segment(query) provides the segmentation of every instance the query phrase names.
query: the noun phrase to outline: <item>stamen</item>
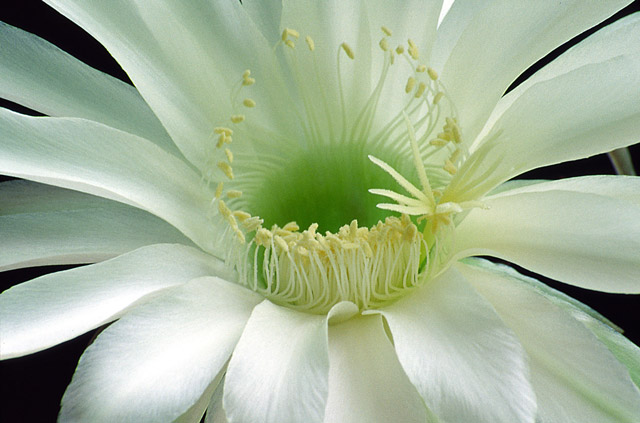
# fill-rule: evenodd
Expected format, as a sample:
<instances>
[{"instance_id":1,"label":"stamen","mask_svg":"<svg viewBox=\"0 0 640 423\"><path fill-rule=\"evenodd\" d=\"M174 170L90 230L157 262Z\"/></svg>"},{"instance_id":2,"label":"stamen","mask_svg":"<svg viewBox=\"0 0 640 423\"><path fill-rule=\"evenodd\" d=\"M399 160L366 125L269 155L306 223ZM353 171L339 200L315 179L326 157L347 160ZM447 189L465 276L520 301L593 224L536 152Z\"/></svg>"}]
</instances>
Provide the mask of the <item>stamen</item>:
<instances>
[{"instance_id":1,"label":"stamen","mask_svg":"<svg viewBox=\"0 0 640 423\"><path fill-rule=\"evenodd\" d=\"M223 190L223 182L219 182L217 185L217 187L215 193L215 198L218 199L221 197Z\"/></svg>"},{"instance_id":2,"label":"stamen","mask_svg":"<svg viewBox=\"0 0 640 423\"><path fill-rule=\"evenodd\" d=\"M355 56L354 57L354 53L350 46L345 42L344 41L341 45L342 48L345 52L348 57L353 60Z\"/></svg>"},{"instance_id":3,"label":"stamen","mask_svg":"<svg viewBox=\"0 0 640 423\"><path fill-rule=\"evenodd\" d=\"M414 87L416 82L415 78L411 77L409 77L407 81L407 83L405 87L405 92L408 93L412 91Z\"/></svg>"},{"instance_id":4,"label":"stamen","mask_svg":"<svg viewBox=\"0 0 640 423\"><path fill-rule=\"evenodd\" d=\"M242 196L242 192L238 190L230 190L226 192L226 196L231 199L233 199L238 198Z\"/></svg>"},{"instance_id":5,"label":"stamen","mask_svg":"<svg viewBox=\"0 0 640 423\"><path fill-rule=\"evenodd\" d=\"M415 60L418 60L419 56L419 51L417 45L410 39L408 39L409 49L408 47L408 52L411 57Z\"/></svg>"},{"instance_id":6,"label":"stamen","mask_svg":"<svg viewBox=\"0 0 640 423\"><path fill-rule=\"evenodd\" d=\"M225 148L225 153L228 161L231 165L233 162L233 155L232 151L228 148Z\"/></svg>"},{"instance_id":7,"label":"stamen","mask_svg":"<svg viewBox=\"0 0 640 423\"><path fill-rule=\"evenodd\" d=\"M222 161L221 161L216 164L231 181L234 177L231 166L226 162Z\"/></svg>"},{"instance_id":8,"label":"stamen","mask_svg":"<svg viewBox=\"0 0 640 423\"><path fill-rule=\"evenodd\" d=\"M423 64L421 65L419 65L416 69L417 72L422 73L426 71L427 69L427 67Z\"/></svg>"},{"instance_id":9,"label":"stamen","mask_svg":"<svg viewBox=\"0 0 640 423\"><path fill-rule=\"evenodd\" d=\"M383 25L382 27L381 25L381 29L386 36L392 36L392 31L387 27Z\"/></svg>"},{"instance_id":10,"label":"stamen","mask_svg":"<svg viewBox=\"0 0 640 423\"><path fill-rule=\"evenodd\" d=\"M306 36L305 39L306 42L308 46L309 50L313 52L315 49L315 45L314 41L310 36Z\"/></svg>"},{"instance_id":11,"label":"stamen","mask_svg":"<svg viewBox=\"0 0 640 423\"><path fill-rule=\"evenodd\" d=\"M436 80L438 79L438 74L433 68L429 67L427 70L427 72L430 78L435 81Z\"/></svg>"},{"instance_id":12,"label":"stamen","mask_svg":"<svg viewBox=\"0 0 640 423\"><path fill-rule=\"evenodd\" d=\"M292 49L296 48L295 47L295 43L292 40L288 39L284 41L285 45L286 45Z\"/></svg>"},{"instance_id":13,"label":"stamen","mask_svg":"<svg viewBox=\"0 0 640 423\"><path fill-rule=\"evenodd\" d=\"M282 33L282 41L286 41L288 38L290 36L297 39L298 37L299 39L299 32L293 29L287 28L285 28Z\"/></svg>"},{"instance_id":14,"label":"stamen","mask_svg":"<svg viewBox=\"0 0 640 423\"><path fill-rule=\"evenodd\" d=\"M385 52L389 50L389 46L388 42L386 38L382 38L379 43L380 48Z\"/></svg>"},{"instance_id":15,"label":"stamen","mask_svg":"<svg viewBox=\"0 0 640 423\"><path fill-rule=\"evenodd\" d=\"M232 115L231 117L231 121L234 123L240 123L244 121L245 119L245 115Z\"/></svg>"},{"instance_id":16,"label":"stamen","mask_svg":"<svg viewBox=\"0 0 640 423\"><path fill-rule=\"evenodd\" d=\"M255 101L249 98L248 98L243 101L243 105L248 108L252 108L256 106L256 105Z\"/></svg>"}]
</instances>

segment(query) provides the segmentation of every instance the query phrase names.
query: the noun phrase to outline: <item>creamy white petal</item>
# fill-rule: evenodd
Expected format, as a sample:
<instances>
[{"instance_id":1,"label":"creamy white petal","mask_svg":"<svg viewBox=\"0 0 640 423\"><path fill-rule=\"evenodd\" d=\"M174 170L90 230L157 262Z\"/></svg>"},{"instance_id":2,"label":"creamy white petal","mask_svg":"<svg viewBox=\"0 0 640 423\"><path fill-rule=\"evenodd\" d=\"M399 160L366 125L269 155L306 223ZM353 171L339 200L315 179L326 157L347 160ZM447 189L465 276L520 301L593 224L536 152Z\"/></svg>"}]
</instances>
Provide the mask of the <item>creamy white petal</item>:
<instances>
[{"instance_id":1,"label":"creamy white petal","mask_svg":"<svg viewBox=\"0 0 640 423\"><path fill-rule=\"evenodd\" d=\"M222 370L239 338L252 309L261 299L257 294L219 278L207 277L197 279L180 286L166 290L153 299L133 309L101 333L96 340L85 352L80 360L72 381L63 398L59 421L115 422L171 421L181 416L201 399L206 389L213 391L212 383Z\"/></svg>"},{"instance_id":2,"label":"creamy white petal","mask_svg":"<svg viewBox=\"0 0 640 423\"><path fill-rule=\"evenodd\" d=\"M87 263L105 260L146 245L161 243L176 243L192 245L191 241L170 225L149 213L126 205L73 191L25 181L13 181L0 184L0 237L2 241L0 259L0 271L18 268L45 265Z\"/></svg>"},{"instance_id":3,"label":"creamy white petal","mask_svg":"<svg viewBox=\"0 0 640 423\"><path fill-rule=\"evenodd\" d=\"M381 313L388 321L398 358L406 373L432 412L445 422L533 422L536 411L535 395L529 381L529 372L524 351L512 331L504 325L489 303L477 294L458 271L451 269L396 303L373 313Z\"/></svg>"},{"instance_id":4,"label":"creamy white petal","mask_svg":"<svg viewBox=\"0 0 640 423\"><path fill-rule=\"evenodd\" d=\"M601 30L566 52L501 100L484 130L485 137L475 148L475 153L483 157L483 165L477 169L476 176L494 164L498 165L491 177L495 184L531 169L570 160L580 159L636 143L640 129L640 104L637 100L640 92L640 43L635 42L640 38L640 12L620 20Z\"/></svg>"},{"instance_id":5,"label":"creamy white petal","mask_svg":"<svg viewBox=\"0 0 640 423\"><path fill-rule=\"evenodd\" d=\"M440 26L434 56L438 62L447 59L441 71L441 79L444 83L457 108L463 132L469 143L478 134L495 105L511 83L527 68L559 45L604 20L626 5L630 1L585 2L581 0L562 1L546 0L530 2L507 0L482 1L472 0L457 0Z\"/></svg>"},{"instance_id":6,"label":"creamy white petal","mask_svg":"<svg viewBox=\"0 0 640 423\"><path fill-rule=\"evenodd\" d=\"M611 422L616 423L640 421L640 391L632 382L626 369L590 331L563 309L555 305L530 283L522 282L525 278L506 266L498 266L485 261L473 260L468 265L460 264L456 267L478 291L491 302L502 319L515 332L530 358L531 378L537 397L540 422L551 423Z\"/></svg>"},{"instance_id":7,"label":"creamy white petal","mask_svg":"<svg viewBox=\"0 0 640 423\"><path fill-rule=\"evenodd\" d=\"M41 38L0 22L0 43L3 47L0 51L0 96L50 116L78 117L96 121L148 139L170 152L179 154L176 147L156 117L134 87L92 68L59 49Z\"/></svg>"},{"instance_id":8,"label":"creamy white petal","mask_svg":"<svg viewBox=\"0 0 640 423\"><path fill-rule=\"evenodd\" d=\"M473 255L491 255L512 261L537 273L580 287L608 292L640 293L640 239L637 235L640 231L640 206L624 199L640 188L640 177L623 177L614 182L614 178L589 178L588 182L592 185L591 191L583 192L572 188L587 183L574 180L538 184L501 193L483 200L489 209L473 209L456 229L455 255L459 257Z\"/></svg>"},{"instance_id":9,"label":"creamy white petal","mask_svg":"<svg viewBox=\"0 0 640 423\"><path fill-rule=\"evenodd\" d=\"M200 169L208 168L207 160L215 151L212 131L214 127L230 124L229 118L236 108L250 117L257 116L261 122L273 122L286 129L291 110L282 94L287 91L269 45L239 2L234 0L181 2L157 1L151 8L145 0L133 1L90 2L74 0L47 0L49 4L79 25L101 42L121 65L186 157ZM251 70L258 84L235 95L232 91L240 85L244 69ZM245 96L254 98L259 106L250 110L241 105ZM275 115L278 119L269 118Z\"/></svg>"},{"instance_id":10,"label":"creamy white petal","mask_svg":"<svg viewBox=\"0 0 640 423\"><path fill-rule=\"evenodd\" d=\"M215 208L210 204L213 194L210 189L202 184L200 176L183 162L145 139L93 122L74 118L32 118L3 109L0 112L0 173L86 192L129 204L148 211L165 220L177 228L205 250L212 251L220 237L207 215Z\"/></svg>"},{"instance_id":11,"label":"creamy white petal","mask_svg":"<svg viewBox=\"0 0 640 423\"><path fill-rule=\"evenodd\" d=\"M130 306L147 295L168 287L185 283L191 279L207 275L232 276L222 262L193 248L174 244L162 244L145 247L101 263L45 275L12 287L0 294L0 354L3 359L24 355L45 349L70 339L117 318Z\"/></svg>"},{"instance_id":12,"label":"creamy white petal","mask_svg":"<svg viewBox=\"0 0 640 423\"><path fill-rule=\"evenodd\" d=\"M427 421L427 409L422 399L408 378L399 362L392 345L384 331L381 316L366 316L359 318L355 318L339 324L329 326L329 392L324 423L351 423L419 422L423 423Z\"/></svg>"},{"instance_id":13,"label":"creamy white petal","mask_svg":"<svg viewBox=\"0 0 640 423\"><path fill-rule=\"evenodd\" d=\"M244 0L242 4L248 15L260 30L264 38L268 40L269 44L274 45L280 40L282 30L281 23L281 17L283 5L283 0Z\"/></svg>"},{"instance_id":14,"label":"creamy white petal","mask_svg":"<svg viewBox=\"0 0 640 423\"><path fill-rule=\"evenodd\" d=\"M223 402L227 417L233 423L246 423L268 422L275 423L322 422L326 403L329 367L326 317L301 312L282 307L265 300L254 309L229 363L224 389Z\"/></svg>"}]
</instances>

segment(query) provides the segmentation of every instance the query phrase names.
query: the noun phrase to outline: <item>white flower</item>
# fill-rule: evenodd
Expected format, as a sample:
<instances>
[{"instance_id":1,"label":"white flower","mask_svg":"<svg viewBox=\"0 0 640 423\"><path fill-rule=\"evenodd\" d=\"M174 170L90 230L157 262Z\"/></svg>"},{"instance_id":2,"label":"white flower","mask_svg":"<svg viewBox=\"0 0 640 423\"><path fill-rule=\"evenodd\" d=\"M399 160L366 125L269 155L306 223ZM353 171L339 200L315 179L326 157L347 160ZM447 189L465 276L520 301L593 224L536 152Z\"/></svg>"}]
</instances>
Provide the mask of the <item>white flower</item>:
<instances>
[{"instance_id":1,"label":"white flower","mask_svg":"<svg viewBox=\"0 0 640 423\"><path fill-rule=\"evenodd\" d=\"M436 31L441 1L245 1L173 2L48 0L52 5L103 43L135 83L135 89L87 67L42 40L7 25L0 26L0 94L53 117L35 118L0 110L0 173L30 180L1 183L0 235L4 242L0 263L3 270L46 264L97 263L47 275L13 287L0 295L0 356L8 359L42 350L113 321L84 354L62 402L60 421L199 421L206 409L206 421L257 422L636 422L640 420L640 351L590 309L510 269L470 256L493 255L569 284L614 293L640 293L640 178L591 176L551 182L505 182L533 168L598 154L635 143L640 133L640 14L630 15L589 37L503 97L504 90L525 69L561 43L600 22L628 3L623 1L455 2Z\"/></svg>"}]
</instances>

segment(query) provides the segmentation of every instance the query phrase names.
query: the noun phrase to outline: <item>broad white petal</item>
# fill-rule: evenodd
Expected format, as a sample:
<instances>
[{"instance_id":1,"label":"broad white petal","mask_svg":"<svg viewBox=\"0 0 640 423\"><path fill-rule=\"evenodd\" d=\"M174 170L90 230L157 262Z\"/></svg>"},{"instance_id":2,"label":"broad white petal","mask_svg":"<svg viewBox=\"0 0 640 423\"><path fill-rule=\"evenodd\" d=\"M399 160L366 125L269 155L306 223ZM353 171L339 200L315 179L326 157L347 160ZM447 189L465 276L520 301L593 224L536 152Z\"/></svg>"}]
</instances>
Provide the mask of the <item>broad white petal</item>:
<instances>
[{"instance_id":1,"label":"broad white petal","mask_svg":"<svg viewBox=\"0 0 640 423\"><path fill-rule=\"evenodd\" d=\"M276 305L266 300L254 309L230 361L225 381L223 402L227 417L233 423L247 423L268 422L273 423L322 422L327 396L329 366L326 317L296 311Z\"/></svg>"},{"instance_id":2,"label":"broad white petal","mask_svg":"<svg viewBox=\"0 0 640 423\"><path fill-rule=\"evenodd\" d=\"M399 362L393 347L384 331L381 316L367 316L359 318L355 318L339 324L329 326L329 392L324 423L356 423L419 422L423 423L427 421L427 409L422 399L408 378Z\"/></svg>"},{"instance_id":3,"label":"broad white petal","mask_svg":"<svg viewBox=\"0 0 640 423\"><path fill-rule=\"evenodd\" d=\"M0 173L86 192L129 204L148 211L165 220L177 228L205 250L212 251L220 237L207 215L211 210L212 192L202 184L200 176L185 163L144 139L94 122L72 118L62 118L28 117L4 109L0 111Z\"/></svg>"},{"instance_id":4,"label":"broad white petal","mask_svg":"<svg viewBox=\"0 0 640 423\"><path fill-rule=\"evenodd\" d=\"M533 423L536 411L535 395L529 381L529 372L524 351L512 331L505 326L488 302L478 295L457 270L451 269L389 307L377 311L385 317L389 325L398 357L406 373L434 414L446 422L529 422Z\"/></svg>"},{"instance_id":5,"label":"broad white petal","mask_svg":"<svg viewBox=\"0 0 640 423\"><path fill-rule=\"evenodd\" d=\"M640 43L636 42L640 37L640 12L622 19L599 31L563 54L501 100L483 132L486 136L477 144L475 153L481 157L484 164L475 171L477 176L496 162L497 168L492 172L491 180L498 183L531 169L566 161L584 158L638 142L638 134L640 130Z\"/></svg>"},{"instance_id":6,"label":"broad white petal","mask_svg":"<svg viewBox=\"0 0 640 423\"><path fill-rule=\"evenodd\" d=\"M478 1L474 0L457 0L440 26L434 54L437 67L443 62L445 67L436 69L441 72L441 78L457 109L463 132L467 142L471 142L482 128L495 105L511 83L526 69L552 50L570 39L604 20L626 5L630 1L585 2L581 0L562 1L544 0L532 2L518 2L511 0Z\"/></svg>"},{"instance_id":7,"label":"broad white petal","mask_svg":"<svg viewBox=\"0 0 640 423\"><path fill-rule=\"evenodd\" d=\"M483 200L489 209L473 209L456 229L455 255L459 257L473 255L491 255L514 262L535 272L580 287L608 292L629 293L640 293L640 209L637 198L635 203L624 199L635 191L640 193L640 177L622 178L590 178L582 182L574 180L537 184L488 197ZM591 193L577 186L588 183L592 184Z\"/></svg>"},{"instance_id":8,"label":"broad white petal","mask_svg":"<svg viewBox=\"0 0 640 423\"><path fill-rule=\"evenodd\" d=\"M201 399L207 389L212 393L215 387L212 383L223 369L237 342L252 309L261 299L257 294L219 278L207 277L193 280L183 285L166 290L152 300L134 308L100 334L97 339L85 352L80 360L72 381L63 397L60 421L114 422L171 421L181 416ZM208 398L200 409L202 415Z\"/></svg>"},{"instance_id":9,"label":"broad white petal","mask_svg":"<svg viewBox=\"0 0 640 423\"><path fill-rule=\"evenodd\" d=\"M212 150L213 127L229 125L231 113L247 113L248 120L257 119L261 122L274 122L285 127L290 121L285 117L292 114L286 93L288 89L278 71L271 48L239 2L232 0L213 1L202 0L190 2L158 1L151 6L145 1L114 0L107 3L75 0L47 0L49 4L86 30L105 46L123 68L185 156L198 168L205 169ZM239 95L233 91L240 86L244 69L250 69L257 82L254 86L241 90ZM241 104L245 97L252 97L259 106L247 110ZM274 114L280 118L271 119Z\"/></svg>"},{"instance_id":10,"label":"broad white petal","mask_svg":"<svg viewBox=\"0 0 640 423\"><path fill-rule=\"evenodd\" d=\"M174 244L164 244L145 247L101 263L45 275L12 287L0 294L0 357L9 358L24 355L45 349L75 337L119 317L125 309L149 294L168 287L185 283L191 279L207 275L232 276L220 261L193 248Z\"/></svg>"},{"instance_id":11,"label":"broad white petal","mask_svg":"<svg viewBox=\"0 0 640 423\"><path fill-rule=\"evenodd\" d=\"M640 391L632 382L626 369L590 331L563 309L555 305L530 283L522 282L525 278L506 266L498 266L485 261L473 260L468 265L460 264L456 267L478 291L491 302L502 319L515 332L530 358L531 378L538 400L538 410L540 421L547 423L581 423L586 421L619 423L640 421Z\"/></svg>"},{"instance_id":12,"label":"broad white petal","mask_svg":"<svg viewBox=\"0 0 640 423\"><path fill-rule=\"evenodd\" d=\"M69 117L78 117L96 121L148 139L170 152L179 154L177 149L159 121L134 87L88 66L39 37L0 22L0 43L3 47L0 51L0 96L50 116Z\"/></svg>"},{"instance_id":13,"label":"broad white petal","mask_svg":"<svg viewBox=\"0 0 640 423\"><path fill-rule=\"evenodd\" d=\"M87 263L105 260L146 245L161 243L176 243L192 245L191 241L170 225L147 212L115 202L68 190L25 181L13 181L0 184L0 237L2 241L0 259L0 271L18 268L43 265Z\"/></svg>"}]
</instances>

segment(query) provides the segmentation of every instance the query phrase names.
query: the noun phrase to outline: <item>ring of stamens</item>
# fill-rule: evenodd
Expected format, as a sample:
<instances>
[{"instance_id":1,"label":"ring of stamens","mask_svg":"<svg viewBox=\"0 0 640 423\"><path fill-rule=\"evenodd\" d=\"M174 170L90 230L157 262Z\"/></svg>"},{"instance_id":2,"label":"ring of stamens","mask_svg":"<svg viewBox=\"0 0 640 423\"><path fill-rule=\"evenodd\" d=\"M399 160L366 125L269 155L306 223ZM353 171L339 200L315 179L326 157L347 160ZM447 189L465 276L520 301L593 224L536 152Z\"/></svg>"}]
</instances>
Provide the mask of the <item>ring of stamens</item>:
<instances>
[{"instance_id":1,"label":"ring of stamens","mask_svg":"<svg viewBox=\"0 0 640 423\"><path fill-rule=\"evenodd\" d=\"M436 71L419 62L419 47L409 38L407 46L399 45L394 49L390 48L391 30L382 26L383 37L378 44L386 57L380 77L363 109L350 122L347 115L340 68L341 54L353 61L357 55L346 41L338 47L337 68L342 124L342 134L329 133L344 141L348 139L369 139L373 150L384 142L400 145L406 139L420 183L420 190L388 164L372 156L370 160L388 174L414 197L408 197L390 190L370 189L370 193L385 196L397 203L378 203L378 208L401 213L401 217L388 217L369 228L359 226L356 220L334 232L319 233L317 222L302 232L295 222L263 228L264 220L233 206L243 194L238 190L226 188L224 182L218 182L212 204L217 204L217 214L227 222L225 237L229 235L238 240L237 247L229 249L227 260L238 272L242 284L279 304L313 313L327 313L331 307L341 301L351 301L361 310L379 307L405 294L422 283L435 270L431 262L439 262L445 244L438 236L443 227L451 226L453 216L461 211L482 205L474 202L441 201L443 192L465 157L461 132L452 103L448 101L450 117L443 118L443 100L448 97ZM412 69L404 89L408 99L404 108L375 134L371 134L371 125L389 69L396 62L396 55L404 59ZM227 180L234 181L233 167L234 157L231 147L234 130L226 126L213 128L217 153L210 160ZM234 113L229 120L239 129L246 124L246 114L237 112L236 107L252 109L257 103L249 97L239 100L239 93L257 82L246 69L232 97ZM301 93L307 114L305 121L310 123L304 133L313 139L321 136L320 126L311 107L315 99L309 99L301 81ZM293 62L292 69L296 71L295 52L300 32L286 27L276 47L281 44ZM425 168L425 159L432 156L441 159L442 166ZM317 49L314 41L308 34L304 39L311 54ZM219 174L205 174L205 181L220 180ZM444 120L442 131L433 139L434 128ZM421 232L417 226L424 221L429 222ZM321 100L327 110L326 100L321 94ZM409 216L417 216L415 223Z\"/></svg>"}]
</instances>

